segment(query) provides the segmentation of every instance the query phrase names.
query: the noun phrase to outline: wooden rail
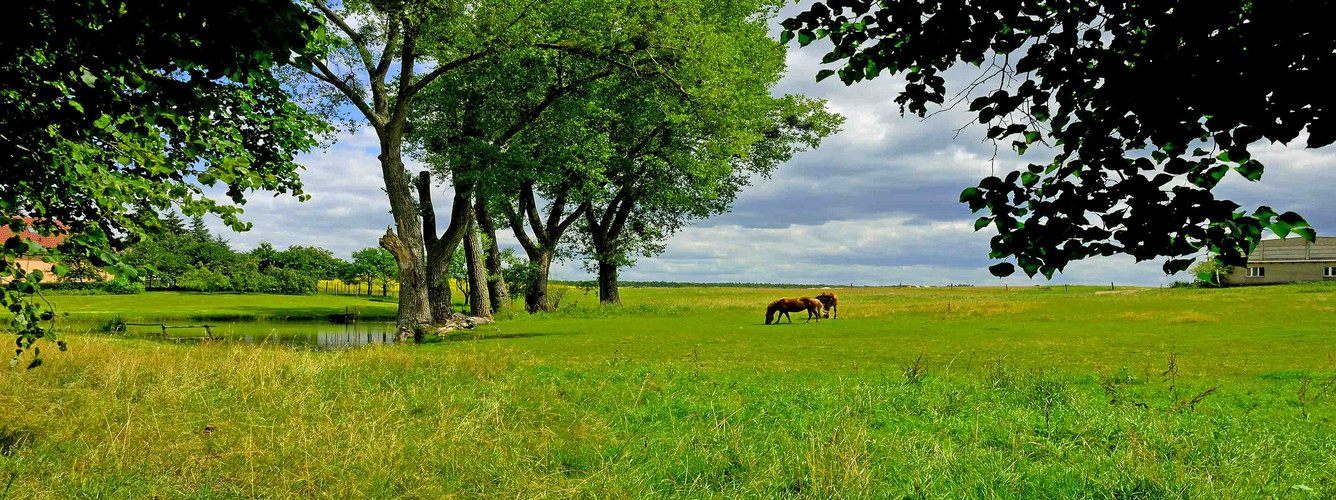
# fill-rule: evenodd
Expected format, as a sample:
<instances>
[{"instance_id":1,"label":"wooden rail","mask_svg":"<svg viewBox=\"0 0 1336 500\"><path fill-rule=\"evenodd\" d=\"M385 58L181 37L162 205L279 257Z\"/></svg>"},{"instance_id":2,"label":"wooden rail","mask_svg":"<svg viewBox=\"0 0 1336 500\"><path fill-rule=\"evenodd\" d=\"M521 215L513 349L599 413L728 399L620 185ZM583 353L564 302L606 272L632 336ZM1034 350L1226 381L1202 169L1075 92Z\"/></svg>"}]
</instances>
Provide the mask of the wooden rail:
<instances>
[{"instance_id":1,"label":"wooden rail","mask_svg":"<svg viewBox=\"0 0 1336 500\"><path fill-rule=\"evenodd\" d=\"M163 323L125 323L126 326L155 326L160 327L162 337L167 338L167 329L192 328L203 328L207 334L207 338L211 340L216 338L212 333L211 328L218 325L170 325Z\"/></svg>"},{"instance_id":2,"label":"wooden rail","mask_svg":"<svg viewBox=\"0 0 1336 500\"><path fill-rule=\"evenodd\" d=\"M360 318L360 306L357 306L351 309L345 306L345 311L342 313L335 313L330 316L330 320L337 323L356 323Z\"/></svg>"}]
</instances>

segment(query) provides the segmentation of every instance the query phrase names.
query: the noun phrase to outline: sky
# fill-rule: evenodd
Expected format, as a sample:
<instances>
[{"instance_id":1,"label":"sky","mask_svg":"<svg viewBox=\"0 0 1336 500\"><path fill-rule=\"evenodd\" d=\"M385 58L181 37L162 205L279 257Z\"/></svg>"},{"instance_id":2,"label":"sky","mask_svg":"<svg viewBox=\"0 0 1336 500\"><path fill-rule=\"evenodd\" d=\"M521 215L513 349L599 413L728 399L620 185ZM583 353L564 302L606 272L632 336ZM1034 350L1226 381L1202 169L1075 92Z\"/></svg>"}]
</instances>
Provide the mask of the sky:
<instances>
[{"instance_id":1,"label":"sky","mask_svg":"<svg viewBox=\"0 0 1336 500\"><path fill-rule=\"evenodd\" d=\"M743 191L729 212L686 228L668 240L667 251L621 271L623 281L753 282L874 285L993 285L1094 284L1161 285L1191 277L1163 275L1160 261L1137 262L1122 256L1077 261L1051 280L1015 276L1002 280L989 275L988 242L992 230L973 231L974 216L958 199L960 191L988 175L1003 175L1030 162L1045 162L1052 156L1035 147L1021 157L1004 147L996 152L979 125L955 131L971 121L963 106L922 119L910 114L902 116L893 100L905 81L887 76L845 87L837 78L814 82L825 48L816 44L807 48L789 47L787 74L772 91L776 94L801 94L828 100L829 109L846 117L842 132L825 140L819 149L800 153L767 178L757 178ZM225 232L215 220L212 227L241 251L265 241L279 247L315 244L345 258L358 249L373 246L392 222L377 159L378 145L370 129L339 136L331 147L299 157L305 188L312 198L304 203L288 196L250 195L243 218L255 225L246 233ZM1322 235L1336 229L1336 214L1328 210L1336 182L1330 174L1336 166L1336 148L1304 149L1302 135L1289 146L1263 143L1252 146L1253 156L1268 167L1262 182L1250 182L1232 172L1215 191L1249 209L1261 205L1302 213ZM579 262L558 262L551 273L554 279L593 279ZM960 89L980 71L970 65L947 71L948 91ZM439 214L448 214L449 187L437 186L434 194ZM497 241L519 251L514 236L503 230ZM778 18L798 11L790 6Z\"/></svg>"}]
</instances>

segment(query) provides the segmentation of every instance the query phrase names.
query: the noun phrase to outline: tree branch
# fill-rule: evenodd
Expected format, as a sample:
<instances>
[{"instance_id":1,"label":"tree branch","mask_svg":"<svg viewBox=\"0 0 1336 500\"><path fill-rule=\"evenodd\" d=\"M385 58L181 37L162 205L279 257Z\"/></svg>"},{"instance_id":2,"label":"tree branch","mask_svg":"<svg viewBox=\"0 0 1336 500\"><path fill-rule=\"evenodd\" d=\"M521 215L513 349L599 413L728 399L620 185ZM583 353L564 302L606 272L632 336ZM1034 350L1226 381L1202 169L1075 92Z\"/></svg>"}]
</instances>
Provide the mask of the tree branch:
<instances>
[{"instance_id":1,"label":"tree branch","mask_svg":"<svg viewBox=\"0 0 1336 500\"><path fill-rule=\"evenodd\" d=\"M535 234L535 238L545 245L549 243L548 235L545 230L537 210L537 206L533 188L533 182L525 183L522 189L520 203L521 207L528 219L529 223Z\"/></svg>"},{"instance_id":2,"label":"tree branch","mask_svg":"<svg viewBox=\"0 0 1336 500\"><path fill-rule=\"evenodd\" d=\"M427 246L431 246L435 244L437 240L437 227L434 208L431 196L430 172L424 170L419 172L418 184L419 200L419 207L421 214L423 229L424 241Z\"/></svg>"},{"instance_id":3,"label":"tree branch","mask_svg":"<svg viewBox=\"0 0 1336 500\"><path fill-rule=\"evenodd\" d=\"M438 251L452 250L462 240L466 233L466 229L472 220L471 202L473 185L469 183L464 183L455 178L455 192L452 205L451 222L441 237L436 243Z\"/></svg>"},{"instance_id":4,"label":"tree branch","mask_svg":"<svg viewBox=\"0 0 1336 500\"><path fill-rule=\"evenodd\" d=\"M562 234L575 220L585 213L592 212L592 204L587 201L580 205L577 209L558 225L555 232L558 235Z\"/></svg>"},{"instance_id":5,"label":"tree branch","mask_svg":"<svg viewBox=\"0 0 1336 500\"><path fill-rule=\"evenodd\" d=\"M385 47L383 48L380 61L371 73L372 81L383 81L388 72L391 65L392 55L396 47L399 43L399 39L401 32L401 23L393 23L387 36Z\"/></svg>"},{"instance_id":6,"label":"tree branch","mask_svg":"<svg viewBox=\"0 0 1336 500\"><path fill-rule=\"evenodd\" d=\"M380 128L384 125L384 119L374 110L346 82L342 80L323 62L306 54L298 55L320 71L318 73L306 68L299 68L304 72L320 80L333 86L348 98L371 123L373 127Z\"/></svg>"},{"instance_id":7,"label":"tree branch","mask_svg":"<svg viewBox=\"0 0 1336 500\"><path fill-rule=\"evenodd\" d=\"M613 223L607 230L608 235L613 239L617 238L635 204L634 200L629 195L622 203L618 211L616 219Z\"/></svg>"},{"instance_id":8,"label":"tree branch","mask_svg":"<svg viewBox=\"0 0 1336 500\"><path fill-rule=\"evenodd\" d=\"M684 86L673 77L660 69L645 69L630 65L606 55L600 54L577 47L555 43L538 42L534 46L536 47L563 51L584 57L603 61L613 65L630 71L640 76L647 78L661 77L673 84L679 92L688 102L695 103L691 96L686 90Z\"/></svg>"},{"instance_id":9,"label":"tree branch","mask_svg":"<svg viewBox=\"0 0 1336 500\"><path fill-rule=\"evenodd\" d=\"M515 235L521 246L531 258L535 258L539 249L529 237L527 233L524 229L519 215L510 203L506 203L504 207L504 214L510 227Z\"/></svg>"},{"instance_id":10,"label":"tree branch","mask_svg":"<svg viewBox=\"0 0 1336 500\"><path fill-rule=\"evenodd\" d=\"M612 71L608 70L577 81L567 85L550 89L545 96L544 100L528 111L508 129L494 141L494 144L501 145L505 144L512 138L526 127L531 125L532 121L538 118L545 109L549 107L562 97L583 85L611 75Z\"/></svg>"},{"instance_id":11,"label":"tree branch","mask_svg":"<svg viewBox=\"0 0 1336 500\"><path fill-rule=\"evenodd\" d=\"M491 55L492 51L489 49L463 57L437 67L407 88L407 95L412 96L424 88L437 78L448 72L457 68Z\"/></svg>"},{"instance_id":12,"label":"tree branch","mask_svg":"<svg viewBox=\"0 0 1336 500\"><path fill-rule=\"evenodd\" d=\"M555 231L560 223L561 216L564 212L564 209L567 202L566 196L569 190L564 188L561 192L550 205L548 216L544 228L551 234Z\"/></svg>"},{"instance_id":13,"label":"tree branch","mask_svg":"<svg viewBox=\"0 0 1336 500\"><path fill-rule=\"evenodd\" d=\"M376 63L372 60L370 52L361 36L340 16L326 5L323 0L313 0L312 2L316 7L328 19L338 26L349 38L355 47L368 73L374 73L376 69Z\"/></svg>"}]
</instances>

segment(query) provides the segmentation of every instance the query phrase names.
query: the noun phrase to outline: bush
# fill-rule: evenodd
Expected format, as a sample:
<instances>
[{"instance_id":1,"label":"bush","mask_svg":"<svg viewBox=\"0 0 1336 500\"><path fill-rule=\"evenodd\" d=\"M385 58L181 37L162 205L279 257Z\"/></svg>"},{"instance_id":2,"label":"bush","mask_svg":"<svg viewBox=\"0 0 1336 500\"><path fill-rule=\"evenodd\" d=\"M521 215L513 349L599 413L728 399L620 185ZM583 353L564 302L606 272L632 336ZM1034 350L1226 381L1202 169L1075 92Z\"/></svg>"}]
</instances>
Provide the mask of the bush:
<instances>
[{"instance_id":1,"label":"bush","mask_svg":"<svg viewBox=\"0 0 1336 500\"><path fill-rule=\"evenodd\" d=\"M253 261L247 261L233 266L229 270L228 275L230 283L230 289L237 292L266 293L273 291L279 284L275 278L260 271L257 264Z\"/></svg>"},{"instance_id":2,"label":"bush","mask_svg":"<svg viewBox=\"0 0 1336 500\"><path fill-rule=\"evenodd\" d=\"M40 284L42 292L94 292L102 292L104 283L94 282L59 282L49 282Z\"/></svg>"},{"instance_id":3,"label":"bush","mask_svg":"<svg viewBox=\"0 0 1336 500\"><path fill-rule=\"evenodd\" d=\"M231 284L229 278L221 273L207 268L192 268L184 273L178 282L178 286L183 289L192 291L213 292L230 290Z\"/></svg>"},{"instance_id":4,"label":"bush","mask_svg":"<svg viewBox=\"0 0 1336 500\"><path fill-rule=\"evenodd\" d=\"M277 293L295 295L304 295L315 294L318 289L318 281L315 277L297 270L274 267L266 271L268 277L274 284L272 291Z\"/></svg>"},{"instance_id":5,"label":"bush","mask_svg":"<svg viewBox=\"0 0 1336 500\"><path fill-rule=\"evenodd\" d=\"M145 283L130 280L122 277L118 277L104 283L100 283L102 291L111 294L136 294L145 292Z\"/></svg>"}]
</instances>

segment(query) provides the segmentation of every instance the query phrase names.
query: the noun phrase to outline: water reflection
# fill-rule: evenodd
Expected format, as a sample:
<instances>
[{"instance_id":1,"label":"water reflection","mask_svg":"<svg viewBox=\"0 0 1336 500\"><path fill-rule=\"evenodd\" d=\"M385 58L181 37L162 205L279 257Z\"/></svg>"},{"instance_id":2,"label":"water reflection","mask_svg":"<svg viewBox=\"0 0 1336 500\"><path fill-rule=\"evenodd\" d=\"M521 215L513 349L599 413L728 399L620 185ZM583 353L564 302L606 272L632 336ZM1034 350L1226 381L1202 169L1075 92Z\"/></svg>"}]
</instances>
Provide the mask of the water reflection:
<instances>
[{"instance_id":1,"label":"water reflection","mask_svg":"<svg viewBox=\"0 0 1336 500\"><path fill-rule=\"evenodd\" d=\"M291 345L299 345L322 348L338 348L377 344L393 343L395 331L393 322L361 322L342 324L323 322L257 322L253 323L239 322L225 325L214 329L216 336L248 343L273 343Z\"/></svg>"},{"instance_id":2,"label":"water reflection","mask_svg":"<svg viewBox=\"0 0 1336 500\"><path fill-rule=\"evenodd\" d=\"M212 326L213 335L217 338L248 343L269 343L302 346L325 349L332 349L394 342L395 326L394 322L366 321L345 324L320 321L239 321L235 322L206 322ZM198 340L205 336L204 329L171 329L167 338L171 340ZM160 329L152 326L130 326L127 333L156 337L160 335ZM199 325L205 322L193 321Z\"/></svg>"}]
</instances>

